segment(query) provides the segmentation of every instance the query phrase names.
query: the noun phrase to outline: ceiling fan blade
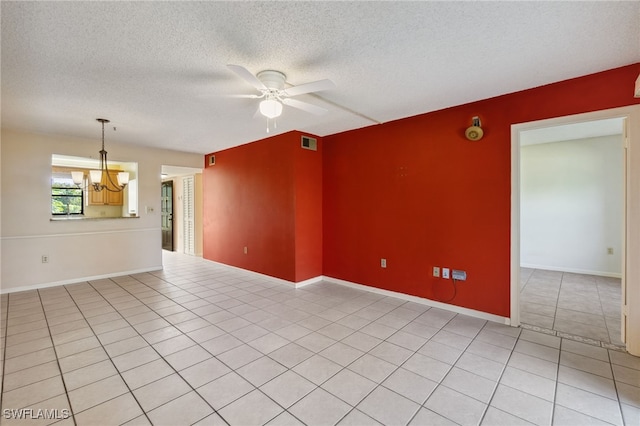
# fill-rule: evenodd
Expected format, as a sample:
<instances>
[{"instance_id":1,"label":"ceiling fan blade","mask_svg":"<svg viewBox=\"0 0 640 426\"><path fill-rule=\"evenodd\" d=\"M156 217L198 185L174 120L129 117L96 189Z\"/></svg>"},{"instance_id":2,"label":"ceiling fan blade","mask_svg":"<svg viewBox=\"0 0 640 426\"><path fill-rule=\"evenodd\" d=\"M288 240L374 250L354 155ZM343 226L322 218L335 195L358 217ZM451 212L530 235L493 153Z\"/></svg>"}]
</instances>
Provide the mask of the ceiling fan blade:
<instances>
[{"instance_id":1,"label":"ceiling fan blade","mask_svg":"<svg viewBox=\"0 0 640 426\"><path fill-rule=\"evenodd\" d=\"M307 83L300 85L291 87L284 90L285 94L289 96L295 96L307 93L333 89L337 86L329 79L324 79L313 82Z\"/></svg>"},{"instance_id":2,"label":"ceiling fan blade","mask_svg":"<svg viewBox=\"0 0 640 426\"><path fill-rule=\"evenodd\" d=\"M232 94L228 95L224 95L221 97L230 98L245 98L254 99L261 98L261 96L260 95L242 94L237 94L235 95Z\"/></svg>"},{"instance_id":3,"label":"ceiling fan blade","mask_svg":"<svg viewBox=\"0 0 640 426\"><path fill-rule=\"evenodd\" d=\"M244 66L229 64L226 66L230 69L240 77L257 89L260 90L266 90L267 88L259 79L248 70Z\"/></svg>"},{"instance_id":4,"label":"ceiling fan blade","mask_svg":"<svg viewBox=\"0 0 640 426\"><path fill-rule=\"evenodd\" d=\"M263 97L259 95L245 94L223 94L211 93L207 93L205 94L199 94L198 97L201 98L240 98L257 99Z\"/></svg>"},{"instance_id":5,"label":"ceiling fan blade","mask_svg":"<svg viewBox=\"0 0 640 426\"><path fill-rule=\"evenodd\" d=\"M324 108L308 103L297 100L295 99L285 98L282 100L283 104L311 113L317 115L322 115L328 112L328 110Z\"/></svg>"}]
</instances>

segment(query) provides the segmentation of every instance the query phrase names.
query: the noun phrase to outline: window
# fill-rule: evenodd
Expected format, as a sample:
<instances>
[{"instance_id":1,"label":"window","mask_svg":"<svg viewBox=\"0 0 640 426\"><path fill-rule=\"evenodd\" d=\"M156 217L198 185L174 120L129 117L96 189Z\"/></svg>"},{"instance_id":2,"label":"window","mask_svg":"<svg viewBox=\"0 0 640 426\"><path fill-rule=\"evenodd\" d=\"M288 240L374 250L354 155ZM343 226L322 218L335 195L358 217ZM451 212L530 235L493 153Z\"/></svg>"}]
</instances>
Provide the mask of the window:
<instances>
[{"instance_id":1,"label":"window","mask_svg":"<svg viewBox=\"0 0 640 426\"><path fill-rule=\"evenodd\" d=\"M51 181L51 213L54 215L82 215L84 212L84 192L74 184L70 173L53 173Z\"/></svg>"}]
</instances>

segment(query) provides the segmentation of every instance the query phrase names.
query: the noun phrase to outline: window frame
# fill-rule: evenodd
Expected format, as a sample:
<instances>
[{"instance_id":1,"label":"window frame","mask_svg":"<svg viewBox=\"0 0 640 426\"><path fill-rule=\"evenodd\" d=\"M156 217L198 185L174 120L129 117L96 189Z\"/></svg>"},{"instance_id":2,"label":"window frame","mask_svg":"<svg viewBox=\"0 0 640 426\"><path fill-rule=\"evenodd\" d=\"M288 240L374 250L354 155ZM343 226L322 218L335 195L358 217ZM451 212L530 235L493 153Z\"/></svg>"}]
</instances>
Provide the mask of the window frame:
<instances>
[{"instance_id":1,"label":"window frame","mask_svg":"<svg viewBox=\"0 0 640 426\"><path fill-rule=\"evenodd\" d=\"M69 175L68 180L72 182L71 176L70 172L54 172L51 176L50 191L51 199L51 203L50 211L52 216L84 216L86 197L84 189L75 185L69 186L56 185L56 180L67 179L66 176L61 176L67 174ZM54 212L54 200L62 198L68 198L67 197L80 198L80 212L69 212L68 208L70 204L62 204L67 206L67 211L58 213ZM66 190L77 191L77 194L54 194L54 190Z\"/></svg>"}]
</instances>

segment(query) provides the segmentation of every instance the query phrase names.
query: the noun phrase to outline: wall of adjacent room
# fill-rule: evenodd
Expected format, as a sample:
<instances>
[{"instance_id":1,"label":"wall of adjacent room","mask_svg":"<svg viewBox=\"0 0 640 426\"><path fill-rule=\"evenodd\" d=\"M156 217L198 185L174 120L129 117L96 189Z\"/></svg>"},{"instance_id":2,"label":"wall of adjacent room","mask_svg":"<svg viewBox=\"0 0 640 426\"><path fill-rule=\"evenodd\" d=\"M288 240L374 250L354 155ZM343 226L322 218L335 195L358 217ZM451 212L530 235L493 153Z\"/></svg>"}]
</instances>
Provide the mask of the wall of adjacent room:
<instances>
[{"instance_id":1,"label":"wall of adjacent room","mask_svg":"<svg viewBox=\"0 0 640 426\"><path fill-rule=\"evenodd\" d=\"M597 275L621 277L621 262L624 213L624 171L622 134L602 137L522 146L521 151L521 264L526 267Z\"/></svg>"}]
</instances>

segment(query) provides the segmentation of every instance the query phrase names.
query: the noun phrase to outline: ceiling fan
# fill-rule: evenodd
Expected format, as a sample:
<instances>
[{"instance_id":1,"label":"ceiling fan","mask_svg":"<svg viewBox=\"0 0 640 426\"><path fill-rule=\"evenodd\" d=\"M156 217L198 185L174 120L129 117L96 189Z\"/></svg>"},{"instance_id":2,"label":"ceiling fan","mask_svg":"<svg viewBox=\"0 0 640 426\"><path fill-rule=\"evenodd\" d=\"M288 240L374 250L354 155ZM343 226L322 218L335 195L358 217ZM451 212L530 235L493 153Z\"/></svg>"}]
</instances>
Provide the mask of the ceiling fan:
<instances>
[{"instance_id":1,"label":"ceiling fan","mask_svg":"<svg viewBox=\"0 0 640 426\"><path fill-rule=\"evenodd\" d=\"M321 115L329 111L325 108L295 99L293 97L304 94L332 89L336 87L332 80L325 79L286 88L285 89L286 75L280 71L272 70L261 71L256 75L253 74L243 66L230 64L227 67L255 88L260 92L260 94L248 95L238 95L235 97L242 97L258 99L262 99L259 105L259 112L269 119L274 119L282 114L283 105L290 106L313 114Z\"/></svg>"}]
</instances>

